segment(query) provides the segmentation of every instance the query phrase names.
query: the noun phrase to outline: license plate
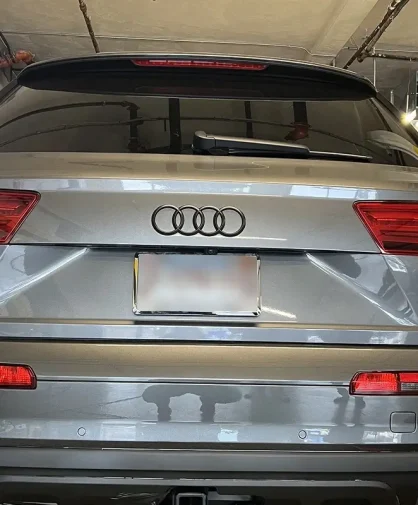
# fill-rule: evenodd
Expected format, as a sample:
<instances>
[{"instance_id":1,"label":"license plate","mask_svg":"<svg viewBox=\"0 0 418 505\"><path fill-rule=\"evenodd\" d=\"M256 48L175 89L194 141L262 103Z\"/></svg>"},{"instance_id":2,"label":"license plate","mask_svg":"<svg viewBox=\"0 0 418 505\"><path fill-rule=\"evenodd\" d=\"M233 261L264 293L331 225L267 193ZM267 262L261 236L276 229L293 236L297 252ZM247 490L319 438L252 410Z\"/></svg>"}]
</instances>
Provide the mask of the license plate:
<instances>
[{"instance_id":1,"label":"license plate","mask_svg":"<svg viewBox=\"0 0 418 505\"><path fill-rule=\"evenodd\" d=\"M165 314L237 316L257 316L260 311L260 295L259 258L254 255L239 255L225 254L209 255L187 254L147 254L136 254L134 266L134 313L139 314Z\"/></svg>"}]
</instances>

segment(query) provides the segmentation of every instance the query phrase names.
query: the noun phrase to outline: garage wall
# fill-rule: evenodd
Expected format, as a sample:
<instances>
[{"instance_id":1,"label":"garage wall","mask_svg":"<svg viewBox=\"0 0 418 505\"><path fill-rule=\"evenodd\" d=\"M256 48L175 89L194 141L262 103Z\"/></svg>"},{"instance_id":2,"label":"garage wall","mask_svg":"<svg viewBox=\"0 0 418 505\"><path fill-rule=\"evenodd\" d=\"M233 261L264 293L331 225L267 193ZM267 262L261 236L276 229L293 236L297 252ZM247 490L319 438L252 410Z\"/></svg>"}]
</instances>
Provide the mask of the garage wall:
<instances>
[{"instance_id":1,"label":"garage wall","mask_svg":"<svg viewBox=\"0 0 418 505\"><path fill-rule=\"evenodd\" d=\"M182 0L178 3L171 0L119 0L113 3L106 0L86 0L101 51L160 52L192 53L197 52L276 57L330 63L335 56L337 65L342 67L354 50L373 29L387 10L390 0L210 0ZM13 49L26 49L35 53L37 60L91 54L93 50L77 0L0 0L0 29L6 36ZM418 54L418 31L415 26L418 15L418 1L411 0L378 43L378 50L394 50L410 54ZM390 90L402 85L408 77L409 65L396 62L378 61L377 87L389 94ZM372 79L373 72L371 60L353 65L352 69Z\"/></svg>"}]
</instances>

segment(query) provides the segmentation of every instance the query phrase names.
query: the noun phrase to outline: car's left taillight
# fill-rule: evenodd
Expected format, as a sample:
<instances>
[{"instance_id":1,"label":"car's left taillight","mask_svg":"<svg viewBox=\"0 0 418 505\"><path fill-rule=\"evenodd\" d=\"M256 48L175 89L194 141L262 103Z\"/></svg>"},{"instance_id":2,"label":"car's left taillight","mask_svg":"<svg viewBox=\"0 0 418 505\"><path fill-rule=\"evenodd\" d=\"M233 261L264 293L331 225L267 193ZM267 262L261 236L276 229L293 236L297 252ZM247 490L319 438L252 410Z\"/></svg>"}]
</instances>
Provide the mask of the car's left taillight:
<instances>
[{"instance_id":1,"label":"car's left taillight","mask_svg":"<svg viewBox=\"0 0 418 505\"><path fill-rule=\"evenodd\" d=\"M23 389L27 390L36 389L37 385L37 378L32 368L26 365L6 364L0 364L0 389Z\"/></svg>"},{"instance_id":2,"label":"car's left taillight","mask_svg":"<svg viewBox=\"0 0 418 505\"><path fill-rule=\"evenodd\" d=\"M24 221L33 209L41 197L37 192L27 191L5 190L0 190L0 245L8 244Z\"/></svg>"}]
</instances>

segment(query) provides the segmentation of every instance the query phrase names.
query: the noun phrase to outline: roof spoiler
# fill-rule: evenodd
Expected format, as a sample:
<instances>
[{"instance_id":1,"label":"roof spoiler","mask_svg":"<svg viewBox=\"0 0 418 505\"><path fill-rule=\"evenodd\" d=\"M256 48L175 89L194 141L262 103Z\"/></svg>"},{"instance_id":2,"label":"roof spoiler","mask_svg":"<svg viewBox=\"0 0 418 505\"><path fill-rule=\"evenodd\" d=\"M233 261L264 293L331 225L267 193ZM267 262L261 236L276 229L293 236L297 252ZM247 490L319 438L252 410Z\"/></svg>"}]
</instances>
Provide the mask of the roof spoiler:
<instances>
[{"instance_id":1,"label":"roof spoiler","mask_svg":"<svg viewBox=\"0 0 418 505\"><path fill-rule=\"evenodd\" d=\"M17 81L22 85L35 88L103 93L116 93L153 94L175 96L196 96L213 96L229 98L244 98L306 100L358 100L376 96L376 90L370 81L352 72L333 67L304 62L283 60L205 55L117 54L101 54L93 56L46 61L29 66L20 73ZM115 79L119 79L119 84L123 89L114 89L119 86ZM168 86L167 82L167 73L171 74Z\"/></svg>"}]
</instances>

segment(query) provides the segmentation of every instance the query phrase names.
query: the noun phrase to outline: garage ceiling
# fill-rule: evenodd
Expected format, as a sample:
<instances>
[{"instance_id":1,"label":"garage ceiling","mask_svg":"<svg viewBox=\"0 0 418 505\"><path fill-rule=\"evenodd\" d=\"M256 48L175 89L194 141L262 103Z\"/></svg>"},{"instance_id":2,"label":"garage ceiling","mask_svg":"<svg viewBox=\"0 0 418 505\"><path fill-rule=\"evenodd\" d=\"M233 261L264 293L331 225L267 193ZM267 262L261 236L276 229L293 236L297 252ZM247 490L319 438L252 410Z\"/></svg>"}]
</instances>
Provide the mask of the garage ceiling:
<instances>
[{"instance_id":1,"label":"garage ceiling","mask_svg":"<svg viewBox=\"0 0 418 505\"><path fill-rule=\"evenodd\" d=\"M177 0L119 0L115 2L108 0L87 0L89 13L102 51L137 51L208 52L274 56L329 63L335 57L338 65L344 64L351 54L345 47L355 47L379 23L391 0ZM6 36L13 49L28 49L35 53L38 60L57 57L90 54L93 50L77 0L0 0L0 29ZM378 43L378 49L399 51L403 54L418 55L418 0L411 0ZM418 68L418 64L378 61L378 86L387 88L399 86L411 70ZM353 69L370 77L372 73L370 59L363 63L353 65Z\"/></svg>"}]
</instances>

